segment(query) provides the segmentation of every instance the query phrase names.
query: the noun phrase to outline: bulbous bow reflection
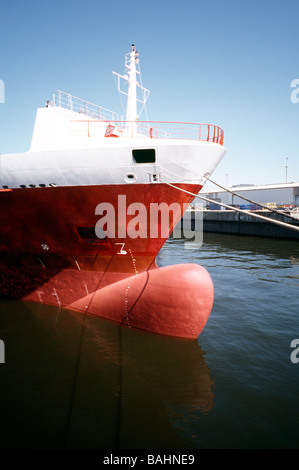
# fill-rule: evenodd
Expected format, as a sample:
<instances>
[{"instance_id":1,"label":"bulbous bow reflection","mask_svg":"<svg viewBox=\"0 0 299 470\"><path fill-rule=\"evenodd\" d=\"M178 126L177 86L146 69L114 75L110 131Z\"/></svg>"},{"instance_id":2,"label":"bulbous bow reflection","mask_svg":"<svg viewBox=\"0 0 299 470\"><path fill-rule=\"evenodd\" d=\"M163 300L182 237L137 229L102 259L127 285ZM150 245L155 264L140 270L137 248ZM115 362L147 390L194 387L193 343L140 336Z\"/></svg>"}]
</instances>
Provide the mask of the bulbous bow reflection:
<instances>
[{"instance_id":1,"label":"bulbous bow reflection","mask_svg":"<svg viewBox=\"0 0 299 470\"><path fill-rule=\"evenodd\" d=\"M213 405L213 380L201 349L197 342L156 335L132 329L124 328L111 322L89 315L43 305L10 301L3 304L5 308L1 315L5 318L4 329L1 333L10 350L5 367L0 369L2 383L6 383L0 392L0 405L1 421L5 431L0 445L4 448L110 448L190 448L197 447L196 432L189 430L195 426L201 414L210 412Z\"/></svg>"}]
</instances>

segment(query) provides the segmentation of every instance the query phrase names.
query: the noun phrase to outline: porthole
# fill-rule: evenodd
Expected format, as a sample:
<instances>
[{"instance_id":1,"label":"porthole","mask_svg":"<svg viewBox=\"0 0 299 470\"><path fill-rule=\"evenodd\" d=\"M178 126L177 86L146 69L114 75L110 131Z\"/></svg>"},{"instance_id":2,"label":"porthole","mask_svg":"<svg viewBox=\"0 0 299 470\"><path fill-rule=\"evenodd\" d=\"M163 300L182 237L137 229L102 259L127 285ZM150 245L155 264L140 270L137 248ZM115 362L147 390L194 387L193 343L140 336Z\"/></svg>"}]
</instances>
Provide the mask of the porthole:
<instances>
[{"instance_id":1,"label":"porthole","mask_svg":"<svg viewBox=\"0 0 299 470\"><path fill-rule=\"evenodd\" d=\"M34 188L37 186L34 184L29 184L29 187Z\"/></svg>"},{"instance_id":2,"label":"porthole","mask_svg":"<svg viewBox=\"0 0 299 470\"><path fill-rule=\"evenodd\" d=\"M137 176L133 173L127 173L124 177L125 182L129 183L133 183L136 182L137 178Z\"/></svg>"},{"instance_id":3,"label":"porthole","mask_svg":"<svg viewBox=\"0 0 299 470\"><path fill-rule=\"evenodd\" d=\"M4 189L8 189L8 186L5 185L1 187Z\"/></svg>"},{"instance_id":4,"label":"porthole","mask_svg":"<svg viewBox=\"0 0 299 470\"><path fill-rule=\"evenodd\" d=\"M49 186L52 187L56 187L57 186L56 183L50 183Z\"/></svg>"},{"instance_id":5,"label":"porthole","mask_svg":"<svg viewBox=\"0 0 299 470\"><path fill-rule=\"evenodd\" d=\"M20 185L20 188L26 188L26 185Z\"/></svg>"},{"instance_id":6,"label":"porthole","mask_svg":"<svg viewBox=\"0 0 299 470\"><path fill-rule=\"evenodd\" d=\"M46 187L46 184L39 184L39 187Z\"/></svg>"}]
</instances>

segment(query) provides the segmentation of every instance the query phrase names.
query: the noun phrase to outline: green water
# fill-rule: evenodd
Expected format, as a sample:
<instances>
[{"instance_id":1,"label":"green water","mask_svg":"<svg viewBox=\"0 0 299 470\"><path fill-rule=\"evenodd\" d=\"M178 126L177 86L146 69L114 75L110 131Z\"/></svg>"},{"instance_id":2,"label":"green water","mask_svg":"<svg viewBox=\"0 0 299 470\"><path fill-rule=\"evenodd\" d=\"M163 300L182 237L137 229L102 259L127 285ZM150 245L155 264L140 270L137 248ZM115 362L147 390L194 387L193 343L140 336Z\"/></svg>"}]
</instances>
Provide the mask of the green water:
<instances>
[{"instance_id":1,"label":"green water","mask_svg":"<svg viewBox=\"0 0 299 470\"><path fill-rule=\"evenodd\" d=\"M291 341L299 336L299 243L293 242L213 234L204 234L204 246L188 250L182 240L169 240L158 256L159 266L187 262L199 263L208 269L215 285L215 302L209 321L197 341L187 341L159 336L121 327L101 319L47 306L11 301L0 301L0 338L5 344L5 363L0 365L0 448L5 449L164 449L249 448L299 448L297 425L299 418L297 402L299 383L299 365L291 361Z\"/></svg>"}]
</instances>

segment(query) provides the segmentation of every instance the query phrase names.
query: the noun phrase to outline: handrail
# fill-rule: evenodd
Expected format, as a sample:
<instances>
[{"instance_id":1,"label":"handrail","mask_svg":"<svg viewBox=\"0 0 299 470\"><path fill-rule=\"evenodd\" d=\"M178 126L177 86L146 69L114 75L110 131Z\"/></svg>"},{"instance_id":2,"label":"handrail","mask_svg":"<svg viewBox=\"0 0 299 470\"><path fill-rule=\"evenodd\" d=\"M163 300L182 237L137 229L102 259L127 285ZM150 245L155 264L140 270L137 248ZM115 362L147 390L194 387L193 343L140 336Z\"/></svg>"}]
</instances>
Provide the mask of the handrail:
<instances>
[{"instance_id":1,"label":"handrail","mask_svg":"<svg viewBox=\"0 0 299 470\"><path fill-rule=\"evenodd\" d=\"M118 116L115 112L94 104L85 100L83 100L68 93L63 92L59 90L55 90L53 94L53 100L46 102L48 106L62 107L69 110L85 115L90 118L100 120L118 120Z\"/></svg>"},{"instance_id":2,"label":"handrail","mask_svg":"<svg viewBox=\"0 0 299 470\"><path fill-rule=\"evenodd\" d=\"M128 121L106 120L95 120L89 121L77 120L72 122L81 125L79 128L77 125L77 133L83 130L83 135L94 136L117 137L147 137L153 139L175 139L203 141L216 143L223 146L224 136L224 131L218 126L211 124L203 123L181 122L149 121Z\"/></svg>"}]
</instances>

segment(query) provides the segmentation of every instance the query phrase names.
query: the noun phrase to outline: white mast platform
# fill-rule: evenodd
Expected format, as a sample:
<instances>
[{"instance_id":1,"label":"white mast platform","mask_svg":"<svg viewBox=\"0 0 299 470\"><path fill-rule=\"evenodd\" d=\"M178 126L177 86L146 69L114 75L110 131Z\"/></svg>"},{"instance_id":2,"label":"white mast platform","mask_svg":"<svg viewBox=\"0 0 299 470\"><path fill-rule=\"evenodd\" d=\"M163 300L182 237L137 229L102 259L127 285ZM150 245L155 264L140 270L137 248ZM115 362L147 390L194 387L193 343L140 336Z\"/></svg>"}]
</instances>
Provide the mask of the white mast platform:
<instances>
[{"instance_id":1,"label":"white mast platform","mask_svg":"<svg viewBox=\"0 0 299 470\"><path fill-rule=\"evenodd\" d=\"M137 121L144 107L150 92L141 85L141 75L139 67L139 61L137 52L134 44L132 44L131 52L125 55L125 66L127 70L125 75L121 75L115 72L112 73L117 77L118 92L127 95L126 124L125 129L125 133L127 136L134 137L137 135ZM126 92L121 89L120 82L120 78L126 81L128 85L128 91ZM138 102L142 104L142 107L138 115L137 104ZM142 96L138 98L138 89L141 89Z\"/></svg>"}]
</instances>

